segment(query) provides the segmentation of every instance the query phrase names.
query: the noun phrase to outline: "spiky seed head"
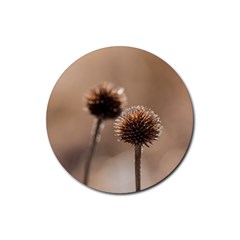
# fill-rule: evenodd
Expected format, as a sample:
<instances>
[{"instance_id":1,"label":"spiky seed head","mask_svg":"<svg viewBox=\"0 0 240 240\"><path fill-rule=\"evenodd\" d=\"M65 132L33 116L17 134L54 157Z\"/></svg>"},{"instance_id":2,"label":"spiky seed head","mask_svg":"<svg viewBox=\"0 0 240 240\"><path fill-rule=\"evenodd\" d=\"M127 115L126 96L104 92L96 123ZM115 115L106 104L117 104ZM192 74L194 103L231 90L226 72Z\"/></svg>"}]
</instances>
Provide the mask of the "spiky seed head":
<instances>
[{"instance_id":1,"label":"spiky seed head","mask_svg":"<svg viewBox=\"0 0 240 240\"><path fill-rule=\"evenodd\" d=\"M97 87L92 89L85 95L87 107L90 113L98 118L105 119L113 119L119 116L122 111L124 106L126 103L126 96L123 88L113 88L112 84L106 82L102 84L101 84Z\"/></svg>"},{"instance_id":2,"label":"spiky seed head","mask_svg":"<svg viewBox=\"0 0 240 240\"><path fill-rule=\"evenodd\" d=\"M163 128L159 116L154 113L151 109L141 106L134 106L124 110L120 116L115 120L114 127L116 135L120 141L124 141L133 145L145 145L149 147L149 144L152 144L153 141L158 139Z\"/></svg>"}]
</instances>

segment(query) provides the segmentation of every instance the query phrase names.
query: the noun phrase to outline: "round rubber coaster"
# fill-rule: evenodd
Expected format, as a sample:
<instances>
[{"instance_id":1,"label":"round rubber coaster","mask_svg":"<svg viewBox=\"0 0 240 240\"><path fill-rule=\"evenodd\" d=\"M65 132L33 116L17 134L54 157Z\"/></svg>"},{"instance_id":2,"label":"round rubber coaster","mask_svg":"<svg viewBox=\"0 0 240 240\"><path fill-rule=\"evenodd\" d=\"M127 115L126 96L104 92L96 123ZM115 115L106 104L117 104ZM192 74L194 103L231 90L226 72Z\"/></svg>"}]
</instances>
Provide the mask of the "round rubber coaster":
<instances>
[{"instance_id":1,"label":"round rubber coaster","mask_svg":"<svg viewBox=\"0 0 240 240\"><path fill-rule=\"evenodd\" d=\"M47 109L47 128L50 144L57 158L66 171L77 180L91 188L110 193L130 193L144 190L159 183L172 173L183 159L190 144L192 136L194 119L192 103L187 89L180 77L166 62L151 53L140 49L129 47L109 47L94 51L82 57L69 66L60 77L51 93Z\"/></svg>"}]
</instances>

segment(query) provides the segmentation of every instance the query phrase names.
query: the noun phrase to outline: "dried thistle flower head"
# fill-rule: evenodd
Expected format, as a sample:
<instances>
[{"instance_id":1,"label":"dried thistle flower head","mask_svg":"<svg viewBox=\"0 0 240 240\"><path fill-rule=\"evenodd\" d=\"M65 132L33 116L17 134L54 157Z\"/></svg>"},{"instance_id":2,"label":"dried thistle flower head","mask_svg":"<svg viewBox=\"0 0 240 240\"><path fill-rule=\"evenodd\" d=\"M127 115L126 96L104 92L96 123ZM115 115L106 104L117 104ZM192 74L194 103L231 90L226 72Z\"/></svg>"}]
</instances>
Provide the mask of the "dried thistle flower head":
<instances>
[{"instance_id":1,"label":"dried thistle flower head","mask_svg":"<svg viewBox=\"0 0 240 240\"><path fill-rule=\"evenodd\" d=\"M106 82L102 84L95 88L90 90L86 95L86 104L88 109L91 114L96 116L97 118L106 119L113 119L119 116L126 102L126 97L124 93L124 89L122 88L113 88L112 84Z\"/></svg>"},{"instance_id":2,"label":"dried thistle flower head","mask_svg":"<svg viewBox=\"0 0 240 240\"><path fill-rule=\"evenodd\" d=\"M114 126L116 134L120 141L124 141L133 145L145 145L149 147L148 143L152 144L153 141L158 139L159 136L163 127L161 123L160 119L152 110L142 106L135 106L127 109L123 111L121 115L115 120Z\"/></svg>"}]
</instances>

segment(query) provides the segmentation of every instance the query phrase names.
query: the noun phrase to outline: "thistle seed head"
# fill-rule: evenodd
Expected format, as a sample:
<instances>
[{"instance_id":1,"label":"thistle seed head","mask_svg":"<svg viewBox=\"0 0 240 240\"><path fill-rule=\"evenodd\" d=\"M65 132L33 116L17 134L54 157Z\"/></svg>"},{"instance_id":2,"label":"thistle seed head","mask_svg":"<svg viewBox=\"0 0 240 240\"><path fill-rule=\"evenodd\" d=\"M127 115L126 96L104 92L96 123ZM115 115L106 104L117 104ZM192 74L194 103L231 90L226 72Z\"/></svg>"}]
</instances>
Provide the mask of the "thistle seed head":
<instances>
[{"instance_id":1,"label":"thistle seed head","mask_svg":"<svg viewBox=\"0 0 240 240\"><path fill-rule=\"evenodd\" d=\"M90 113L98 118L107 119L113 119L119 116L126 102L126 97L124 93L124 89L122 88L113 88L113 86L109 83L104 83L95 88L90 90L85 96L86 100L86 104L88 109Z\"/></svg>"},{"instance_id":2,"label":"thistle seed head","mask_svg":"<svg viewBox=\"0 0 240 240\"><path fill-rule=\"evenodd\" d=\"M123 111L121 115L115 120L114 127L116 135L120 141L124 141L133 145L145 145L149 147L149 144L152 144L153 141L158 139L159 136L163 127L161 123L160 119L152 110L142 106L135 106L127 109Z\"/></svg>"}]
</instances>

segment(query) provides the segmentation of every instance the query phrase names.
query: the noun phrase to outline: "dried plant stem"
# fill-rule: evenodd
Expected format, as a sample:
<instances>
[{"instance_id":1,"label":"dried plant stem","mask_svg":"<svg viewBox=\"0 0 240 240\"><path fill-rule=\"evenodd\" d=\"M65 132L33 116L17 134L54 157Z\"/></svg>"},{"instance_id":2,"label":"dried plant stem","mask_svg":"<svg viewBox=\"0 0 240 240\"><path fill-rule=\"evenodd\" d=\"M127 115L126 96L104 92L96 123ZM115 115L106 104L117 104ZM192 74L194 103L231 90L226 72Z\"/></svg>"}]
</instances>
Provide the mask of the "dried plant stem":
<instances>
[{"instance_id":1,"label":"dried plant stem","mask_svg":"<svg viewBox=\"0 0 240 240\"><path fill-rule=\"evenodd\" d=\"M142 145L140 144L136 144L135 147L135 176L136 188L136 192L140 191L141 189L141 159Z\"/></svg>"},{"instance_id":2,"label":"dried plant stem","mask_svg":"<svg viewBox=\"0 0 240 240\"><path fill-rule=\"evenodd\" d=\"M85 166L84 177L84 184L86 184L87 185L89 181L89 176L91 165L92 159L95 149L100 132L100 128L102 123L102 119L100 118L98 118L96 123L95 124L94 134L93 135L92 142L90 147L88 156L86 160Z\"/></svg>"}]
</instances>

